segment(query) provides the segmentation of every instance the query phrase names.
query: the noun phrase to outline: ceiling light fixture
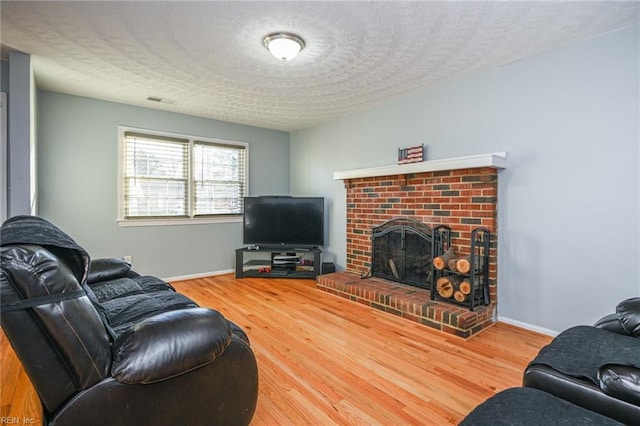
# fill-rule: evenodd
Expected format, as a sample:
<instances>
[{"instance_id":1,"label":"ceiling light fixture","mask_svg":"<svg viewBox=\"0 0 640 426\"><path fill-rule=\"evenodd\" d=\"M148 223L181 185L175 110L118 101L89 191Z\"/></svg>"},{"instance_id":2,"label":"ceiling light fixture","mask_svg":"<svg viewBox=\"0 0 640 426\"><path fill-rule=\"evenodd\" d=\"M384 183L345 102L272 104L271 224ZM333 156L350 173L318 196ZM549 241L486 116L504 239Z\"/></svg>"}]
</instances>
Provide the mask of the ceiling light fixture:
<instances>
[{"instance_id":1,"label":"ceiling light fixture","mask_svg":"<svg viewBox=\"0 0 640 426\"><path fill-rule=\"evenodd\" d=\"M262 44L268 49L273 56L282 61L286 62L296 57L301 50L305 47L305 43L302 38L294 34L288 33L280 32L271 34L265 37Z\"/></svg>"}]
</instances>

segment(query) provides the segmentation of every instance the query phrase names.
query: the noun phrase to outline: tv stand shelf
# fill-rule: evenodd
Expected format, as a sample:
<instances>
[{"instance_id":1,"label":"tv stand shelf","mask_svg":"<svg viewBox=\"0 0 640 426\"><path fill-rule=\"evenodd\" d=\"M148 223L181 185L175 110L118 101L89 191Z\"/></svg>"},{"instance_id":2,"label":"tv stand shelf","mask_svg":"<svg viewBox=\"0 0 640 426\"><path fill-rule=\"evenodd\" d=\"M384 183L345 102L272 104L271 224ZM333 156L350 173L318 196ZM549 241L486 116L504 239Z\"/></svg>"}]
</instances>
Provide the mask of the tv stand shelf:
<instances>
[{"instance_id":1,"label":"tv stand shelf","mask_svg":"<svg viewBox=\"0 0 640 426\"><path fill-rule=\"evenodd\" d=\"M314 279L321 274L322 260L321 261L322 250L318 248L307 248L267 247L254 248L245 247L236 249L236 278L255 277Z\"/></svg>"}]
</instances>

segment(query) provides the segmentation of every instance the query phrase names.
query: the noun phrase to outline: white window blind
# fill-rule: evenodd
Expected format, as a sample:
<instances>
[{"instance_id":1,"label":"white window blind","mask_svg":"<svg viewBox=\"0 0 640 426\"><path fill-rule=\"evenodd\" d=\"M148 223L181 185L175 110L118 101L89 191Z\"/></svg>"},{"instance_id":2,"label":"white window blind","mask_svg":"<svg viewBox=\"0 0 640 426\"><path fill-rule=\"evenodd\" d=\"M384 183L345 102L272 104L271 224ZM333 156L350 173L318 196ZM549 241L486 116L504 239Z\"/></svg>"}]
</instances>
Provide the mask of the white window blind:
<instances>
[{"instance_id":1,"label":"white window blind","mask_svg":"<svg viewBox=\"0 0 640 426\"><path fill-rule=\"evenodd\" d=\"M243 199L245 192L245 150L237 148L239 147L195 141L194 146L194 215L226 214L241 214L243 207Z\"/></svg>"},{"instance_id":2,"label":"white window blind","mask_svg":"<svg viewBox=\"0 0 640 426\"><path fill-rule=\"evenodd\" d=\"M246 189L246 148L244 144L221 143L177 137L161 136L132 131L125 131L123 141L122 205L124 219L191 218L198 216L231 215L242 214L242 204Z\"/></svg>"}]
</instances>

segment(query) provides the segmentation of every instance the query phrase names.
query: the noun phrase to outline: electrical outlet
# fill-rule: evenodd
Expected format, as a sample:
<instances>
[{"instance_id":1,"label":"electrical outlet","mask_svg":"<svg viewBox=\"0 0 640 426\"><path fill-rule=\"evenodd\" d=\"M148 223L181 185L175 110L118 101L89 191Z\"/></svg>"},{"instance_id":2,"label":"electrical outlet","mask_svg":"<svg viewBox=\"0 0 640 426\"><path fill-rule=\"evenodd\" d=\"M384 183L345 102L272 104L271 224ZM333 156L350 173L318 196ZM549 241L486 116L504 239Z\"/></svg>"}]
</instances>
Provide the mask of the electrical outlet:
<instances>
[{"instance_id":1,"label":"electrical outlet","mask_svg":"<svg viewBox=\"0 0 640 426\"><path fill-rule=\"evenodd\" d=\"M125 256L123 257L124 259L125 260L131 264L132 262L132 256Z\"/></svg>"}]
</instances>

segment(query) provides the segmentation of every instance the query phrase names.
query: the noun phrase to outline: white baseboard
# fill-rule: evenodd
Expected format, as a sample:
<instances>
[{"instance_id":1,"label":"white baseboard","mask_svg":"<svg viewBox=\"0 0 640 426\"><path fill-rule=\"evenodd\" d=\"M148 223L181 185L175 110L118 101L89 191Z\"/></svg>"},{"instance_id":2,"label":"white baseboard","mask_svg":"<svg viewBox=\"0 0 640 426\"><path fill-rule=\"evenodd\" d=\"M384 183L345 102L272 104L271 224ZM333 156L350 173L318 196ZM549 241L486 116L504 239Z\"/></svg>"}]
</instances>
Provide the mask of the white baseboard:
<instances>
[{"instance_id":1,"label":"white baseboard","mask_svg":"<svg viewBox=\"0 0 640 426\"><path fill-rule=\"evenodd\" d=\"M202 278L219 275L229 274L230 273L234 273L236 269L228 269L230 270L225 270L208 272L181 276L170 277L166 278L162 278L163 280L168 282Z\"/></svg>"},{"instance_id":2,"label":"white baseboard","mask_svg":"<svg viewBox=\"0 0 640 426\"><path fill-rule=\"evenodd\" d=\"M498 316L498 321L501 322L512 325L529 330L554 337L558 335L561 332L537 326L527 323L512 319L500 316Z\"/></svg>"}]
</instances>

